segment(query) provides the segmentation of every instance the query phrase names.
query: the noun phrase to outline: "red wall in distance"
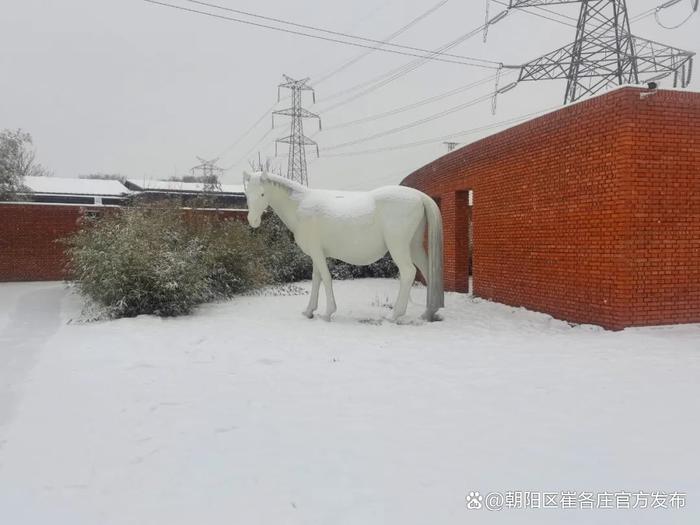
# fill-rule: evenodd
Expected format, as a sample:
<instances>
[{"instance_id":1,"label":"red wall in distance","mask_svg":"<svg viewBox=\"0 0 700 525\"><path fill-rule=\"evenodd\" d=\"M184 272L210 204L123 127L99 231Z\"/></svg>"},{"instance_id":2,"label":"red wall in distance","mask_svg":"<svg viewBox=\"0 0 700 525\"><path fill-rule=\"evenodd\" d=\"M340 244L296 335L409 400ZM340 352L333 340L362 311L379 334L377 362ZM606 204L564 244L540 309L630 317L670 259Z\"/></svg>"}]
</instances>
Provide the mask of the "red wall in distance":
<instances>
[{"instance_id":1,"label":"red wall in distance","mask_svg":"<svg viewBox=\"0 0 700 525\"><path fill-rule=\"evenodd\" d=\"M84 212L90 210L105 213L113 212L119 208L25 203L0 203L0 281L27 281L60 280L66 278L64 248L60 241L78 230L80 220ZM247 212L235 210L200 210L196 213L213 213L225 218L245 218Z\"/></svg>"}]
</instances>

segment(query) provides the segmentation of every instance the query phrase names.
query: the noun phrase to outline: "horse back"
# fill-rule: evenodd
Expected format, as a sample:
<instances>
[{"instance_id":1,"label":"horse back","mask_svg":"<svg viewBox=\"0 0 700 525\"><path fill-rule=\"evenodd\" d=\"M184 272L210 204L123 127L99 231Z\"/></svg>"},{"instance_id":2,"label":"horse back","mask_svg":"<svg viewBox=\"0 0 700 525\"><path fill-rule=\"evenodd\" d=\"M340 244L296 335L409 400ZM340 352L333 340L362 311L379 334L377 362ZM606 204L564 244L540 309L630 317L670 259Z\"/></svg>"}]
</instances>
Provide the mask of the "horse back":
<instances>
[{"instance_id":1,"label":"horse back","mask_svg":"<svg viewBox=\"0 0 700 525\"><path fill-rule=\"evenodd\" d=\"M318 190L313 190L308 192L300 203L297 212L300 220L314 219L332 223L347 223L366 224L372 222L377 212L377 204L370 192L349 192Z\"/></svg>"}]
</instances>

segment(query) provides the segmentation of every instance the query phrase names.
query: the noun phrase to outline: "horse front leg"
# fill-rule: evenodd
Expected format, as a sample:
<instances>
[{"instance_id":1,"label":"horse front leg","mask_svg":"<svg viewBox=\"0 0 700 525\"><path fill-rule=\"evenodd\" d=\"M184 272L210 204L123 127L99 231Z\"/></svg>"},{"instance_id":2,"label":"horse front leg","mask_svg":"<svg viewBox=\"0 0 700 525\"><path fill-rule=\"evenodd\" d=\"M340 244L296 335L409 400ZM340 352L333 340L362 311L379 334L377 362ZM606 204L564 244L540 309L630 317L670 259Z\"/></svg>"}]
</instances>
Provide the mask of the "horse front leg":
<instances>
[{"instance_id":1,"label":"horse front leg","mask_svg":"<svg viewBox=\"0 0 700 525\"><path fill-rule=\"evenodd\" d=\"M326 312L324 318L326 321L330 321L332 315L337 309L332 286L332 282L326 259L324 255L320 254L312 258L314 265L314 269L318 271L321 280L322 280L326 294Z\"/></svg>"},{"instance_id":2,"label":"horse front leg","mask_svg":"<svg viewBox=\"0 0 700 525\"><path fill-rule=\"evenodd\" d=\"M314 312L318 306L318 299L321 277L316 265L316 264L313 265L312 286L309 302L307 308L302 314L308 318L313 318Z\"/></svg>"}]
</instances>

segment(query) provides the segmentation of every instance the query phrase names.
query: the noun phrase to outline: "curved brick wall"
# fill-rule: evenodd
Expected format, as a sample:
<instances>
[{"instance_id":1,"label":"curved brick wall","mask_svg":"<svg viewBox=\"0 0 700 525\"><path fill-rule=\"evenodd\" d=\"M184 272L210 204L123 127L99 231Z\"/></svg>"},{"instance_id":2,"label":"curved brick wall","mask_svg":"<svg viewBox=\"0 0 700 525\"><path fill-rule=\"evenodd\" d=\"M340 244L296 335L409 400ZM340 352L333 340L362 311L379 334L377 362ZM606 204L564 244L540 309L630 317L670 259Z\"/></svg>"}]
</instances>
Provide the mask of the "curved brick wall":
<instances>
[{"instance_id":1,"label":"curved brick wall","mask_svg":"<svg viewBox=\"0 0 700 525\"><path fill-rule=\"evenodd\" d=\"M468 203L466 190L475 191L472 211L474 238L473 269L474 294L511 305L523 306L574 322L593 323L614 329L637 325L700 322L700 93L661 90L648 98L641 98L642 89L624 88L572 105L458 149L411 174L401 183L418 188L439 200L445 226L446 288L463 292L468 289L467 258Z\"/></svg>"}]
</instances>

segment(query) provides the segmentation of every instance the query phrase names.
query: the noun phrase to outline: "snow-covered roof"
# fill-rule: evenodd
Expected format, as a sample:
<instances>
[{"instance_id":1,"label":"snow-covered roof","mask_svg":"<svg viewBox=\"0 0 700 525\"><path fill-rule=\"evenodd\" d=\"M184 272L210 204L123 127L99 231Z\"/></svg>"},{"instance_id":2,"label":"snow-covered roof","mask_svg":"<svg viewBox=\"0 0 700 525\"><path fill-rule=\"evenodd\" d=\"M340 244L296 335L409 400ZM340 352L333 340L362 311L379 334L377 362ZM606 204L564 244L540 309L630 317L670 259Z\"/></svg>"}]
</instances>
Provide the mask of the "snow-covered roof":
<instances>
[{"instance_id":1,"label":"snow-covered roof","mask_svg":"<svg viewBox=\"0 0 700 525\"><path fill-rule=\"evenodd\" d=\"M120 182L115 180L103 180L71 178L26 176L23 180L23 185L29 188L33 193L52 194L115 196L119 196L130 193L128 189Z\"/></svg>"},{"instance_id":2,"label":"snow-covered roof","mask_svg":"<svg viewBox=\"0 0 700 525\"><path fill-rule=\"evenodd\" d=\"M127 179L129 183L144 190L156 190L176 192L200 192L205 191L205 185L201 183L197 183L174 181L168 181L148 179L135 179L131 178ZM221 193L236 193L240 194L244 193L244 189L242 185L233 185L221 184Z\"/></svg>"}]
</instances>

